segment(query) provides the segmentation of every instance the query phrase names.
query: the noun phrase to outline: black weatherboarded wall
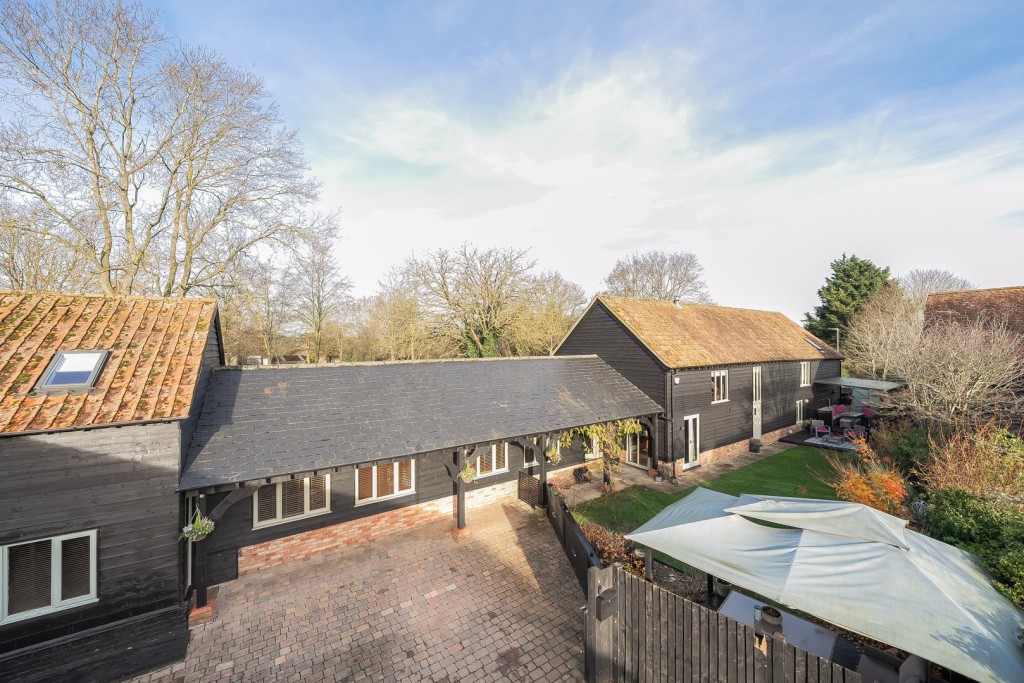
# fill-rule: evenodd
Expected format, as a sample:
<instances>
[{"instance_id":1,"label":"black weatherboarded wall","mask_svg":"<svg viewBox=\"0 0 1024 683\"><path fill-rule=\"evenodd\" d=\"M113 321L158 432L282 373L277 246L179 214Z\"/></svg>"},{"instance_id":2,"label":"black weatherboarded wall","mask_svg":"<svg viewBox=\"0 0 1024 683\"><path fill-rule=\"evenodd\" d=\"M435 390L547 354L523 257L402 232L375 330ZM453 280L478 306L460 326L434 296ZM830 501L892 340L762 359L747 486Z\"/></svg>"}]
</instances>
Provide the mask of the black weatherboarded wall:
<instances>
[{"instance_id":1,"label":"black weatherboarded wall","mask_svg":"<svg viewBox=\"0 0 1024 683\"><path fill-rule=\"evenodd\" d=\"M175 492L179 457L179 424L166 423L0 438L0 456L5 472L0 479L0 545L95 529L98 541L97 602L0 626L0 679L15 670L23 681L27 675L24 653L17 650L45 642L46 653L32 652L32 662L46 661L54 670L83 661L80 650L104 649L114 663L106 675L110 677L128 651L151 650L145 662L153 666L182 657L187 631L179 605L177 542L179 499ZM139 622L126 632L110 631L111 626L128 618ZM93 640L92 645L73 640L83 633Z\"/></svg>"},{"instance_id":2,"label":"black weatherboarded wall","mask_svg":"<svg viewBox=\"0 0 1024 683\"><path fill-rule=\"evenodd\" d=\"M415 456L416 464L415 493L355 506L355 467L347 466L332 474L331 493L331 511L324 514L256 529L253 528L253 498L246 498L229 508L213 534L205 541L208 545L208 580L211 585L237 579L237 555L240 548L312 530L355 520L417 504L454 496L455 488L444 462L454 462L453 453L433 452ZM537 467L526 467L522 447L509 443L508 471L480 478L466 486L467 493L518 479L518 472L524 469L536 475ZM572 447L563 449L559 468L577 465L585 460L578 436ZM227 494L209 495L208 509L213 509ZM490 453L489 447L481 447L476 454ZM466 516L471 527L473 513L470 509Z\"/></svg>"}]
</instances>

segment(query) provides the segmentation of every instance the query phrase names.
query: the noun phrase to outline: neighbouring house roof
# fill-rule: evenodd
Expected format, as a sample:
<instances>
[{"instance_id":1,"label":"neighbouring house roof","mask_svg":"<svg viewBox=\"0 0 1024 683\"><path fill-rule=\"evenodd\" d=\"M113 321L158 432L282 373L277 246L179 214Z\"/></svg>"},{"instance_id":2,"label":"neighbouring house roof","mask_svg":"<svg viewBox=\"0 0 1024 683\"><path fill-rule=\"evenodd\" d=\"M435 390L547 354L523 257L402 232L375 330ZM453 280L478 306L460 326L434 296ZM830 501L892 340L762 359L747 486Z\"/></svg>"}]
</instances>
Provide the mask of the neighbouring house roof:
<instances>
[{"instance_id":1,"label":"neighbouring house roof","mask_svg":"<svg viewBox=\"0 0 1024 683\"><path fill-rule=\"evenodd\" d=\"M99 425L185 418L190 408L208 335L215 324L216 305L213 299L182 299L131 297L116 298L93 295L6 291L0 291L0 434L84 428ZM58 351L104 350L110 353L91 390L73 392L37 392L37 383Z\"/></svg>"},{"instance_id":2,"label":"neighbouring house roof","mask_svg":"<svg viewBox=\"0 0 1024 683\"><path fill-rule=\"evenodd\" d=\"M842 355L781 313L707 305L683 303L678 306L668 301L636 299L599 295L592 305L603 304L666 368L686 368L761 362L841 359Z\"/></svg>"},{"instance_id":3,"label":"neighbouring house roof","mask_svg":"<svg viewBox=\"0 0 1024 683\"><path fill-rule=\"evenodd\" d=\"M930 294L927 300L925 311L925 321L928 326L944 322L952 322L960 324L970 324L979 319L995 323L1005 323L1008 328L1020 334L1024 334L1024 286L992 289L955 291Z\"/></svg>"},{"instance_id":4,"label":"neighbouring house roof","mask_svg":"<svg viewBox=\"0 0 1024 683\"><path fill-rule=\"evenodd\" d=\"M251 369L223 368L214 373L179 487L184 490L241 482L479 444L662 412L662 408L596 356L556 357L357 364Z\"/></svg>"}]
</instances>

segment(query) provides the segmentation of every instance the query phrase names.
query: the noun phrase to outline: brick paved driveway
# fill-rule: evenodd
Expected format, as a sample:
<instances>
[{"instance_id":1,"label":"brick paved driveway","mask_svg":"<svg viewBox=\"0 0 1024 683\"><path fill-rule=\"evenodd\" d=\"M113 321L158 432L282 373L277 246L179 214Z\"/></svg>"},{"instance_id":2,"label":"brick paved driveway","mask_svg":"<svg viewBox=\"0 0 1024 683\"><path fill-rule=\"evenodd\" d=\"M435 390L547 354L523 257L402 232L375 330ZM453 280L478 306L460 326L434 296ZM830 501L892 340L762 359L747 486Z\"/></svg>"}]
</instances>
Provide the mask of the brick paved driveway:
<instances>
[{"instance_id":1,"label":"brick paved driveway","mask_svg":"<svg viewBox=\"0 0 1024 683\"><path fill-rule=\"evenodd\" d=\"M564 554L544 517L519 503L503 503L467 512L471 535L455 543L446 520L305 560L256 572L221 587L216 621L194 628L186 661L141 677L137 681L271 680L294 681L561 681L582 681L582 594Z\"/></svg>"}]
</instances>

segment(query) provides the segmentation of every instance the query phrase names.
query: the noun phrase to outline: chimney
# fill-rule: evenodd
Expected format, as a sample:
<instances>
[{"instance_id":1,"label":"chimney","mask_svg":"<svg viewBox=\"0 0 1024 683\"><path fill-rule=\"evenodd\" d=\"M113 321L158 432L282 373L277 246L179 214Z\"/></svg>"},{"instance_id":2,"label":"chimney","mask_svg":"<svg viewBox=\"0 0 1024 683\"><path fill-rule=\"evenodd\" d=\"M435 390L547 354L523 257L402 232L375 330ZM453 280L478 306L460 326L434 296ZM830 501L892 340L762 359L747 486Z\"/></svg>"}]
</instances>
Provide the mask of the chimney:
<instances>
[{"instance_id":1,"label":"chimney","mask_svg":"<svg viewBox=\"0 0 1024 683\"><path fill-rule=\"evenodd\" d=\"M673 301L674 306L679 307L681 302L679 297L675 297L674 296Z\"/></svg>"}]
</instances>

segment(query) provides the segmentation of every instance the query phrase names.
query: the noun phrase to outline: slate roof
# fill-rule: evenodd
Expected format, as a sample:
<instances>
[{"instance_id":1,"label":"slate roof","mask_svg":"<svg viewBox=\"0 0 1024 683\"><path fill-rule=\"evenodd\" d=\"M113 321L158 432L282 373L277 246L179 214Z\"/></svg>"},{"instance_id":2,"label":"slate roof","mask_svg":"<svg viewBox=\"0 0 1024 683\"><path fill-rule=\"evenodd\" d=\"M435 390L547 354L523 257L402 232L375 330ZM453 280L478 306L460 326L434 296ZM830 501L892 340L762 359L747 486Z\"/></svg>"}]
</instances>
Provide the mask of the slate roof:
<instances>
[{"instance_id":1,"label":"slate roof","mask_svg":"<svg viewBox=\"0 0 1024 683\"><path fill-rule=\"evenodd\" d=\"M781 313L774 312L685 303L676 305L668 301L637 299L599 295L593 305L601 303L667 368L676 369L762 362L842 359L842 355Z\"/></svg>"},{"instance_id":2,"label":"slate roof","mask_svg":"<svg viewBox=\"0 0 1024 683\"><path fill-rule=\"evenodd\" d=\"M361 364L250 369L223 368L214 372L180 485L183 490L318 470L517 437L663 412L662 408L596 356L555 357Z\"/></svg>"},{"instance_id":3,"label":"slate roof","mask_svg":"<svg viewBox=\"0 0 1024 683\"><path fill-rule=\"evenodd\" d=\"M70 429L106 424L186 418L193 396L205 345L217 310L213 299L181 299L130 297L114 298L92 295L7 291L0 291L0 433ZM33 389L54 355L60 350L107 350L111 353L91 392L35 394Z\"/></svg>"},{"instance_id":4,"label":"slate roof","mask_svg":"<svg viewBox=\"0 0 1024 683\"><path fill-rule=\"evenodd\" d=\"M1005 323L1010 330L1024 335L1024 286L990 289L943 292L929 295L925 310L925 321L928 326L945 322L952 322L963 325L972 323L980 318L993 323Z\"/></svg>"}]
</instances>

